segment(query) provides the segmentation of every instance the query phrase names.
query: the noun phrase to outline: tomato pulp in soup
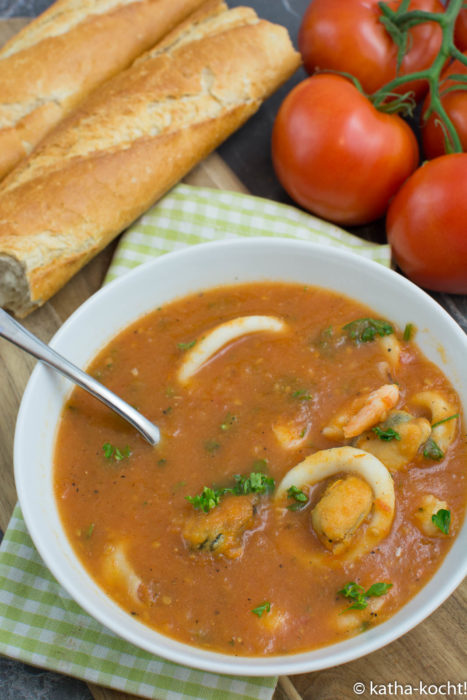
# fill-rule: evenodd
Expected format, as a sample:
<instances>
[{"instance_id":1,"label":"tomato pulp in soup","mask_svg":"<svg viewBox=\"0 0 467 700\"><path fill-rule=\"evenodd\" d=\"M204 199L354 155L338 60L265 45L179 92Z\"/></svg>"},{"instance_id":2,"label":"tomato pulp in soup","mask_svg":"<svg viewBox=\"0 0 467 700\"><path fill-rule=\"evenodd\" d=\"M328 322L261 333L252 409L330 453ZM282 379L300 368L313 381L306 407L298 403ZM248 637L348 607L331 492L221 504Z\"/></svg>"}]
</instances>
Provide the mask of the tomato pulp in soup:
<instances>
[{"instance_id":1,"label":"tomato pulp in soup","mask_svg":"<svg viewBox=\"0 0 467 700\"><path fill-rule=\"evenodd\" d=\"M466 504L465 472L466 452L460 402L448 379L417 349L415 327L399 329L358 302L322 289L282 283L258 283L213 289L171 302L145 316L115 337L93 362L88 371L162 428L161 445L152 449L135 430L79 388L74 390L63 411L55 453L55 493L62 521L73 548L88 572L128 613L166 635L197 646L237 655L279 654L302 651L333 643L368 629L392 616L429 580L439 566L461 526Z\"/></svg>"}]
</instances>

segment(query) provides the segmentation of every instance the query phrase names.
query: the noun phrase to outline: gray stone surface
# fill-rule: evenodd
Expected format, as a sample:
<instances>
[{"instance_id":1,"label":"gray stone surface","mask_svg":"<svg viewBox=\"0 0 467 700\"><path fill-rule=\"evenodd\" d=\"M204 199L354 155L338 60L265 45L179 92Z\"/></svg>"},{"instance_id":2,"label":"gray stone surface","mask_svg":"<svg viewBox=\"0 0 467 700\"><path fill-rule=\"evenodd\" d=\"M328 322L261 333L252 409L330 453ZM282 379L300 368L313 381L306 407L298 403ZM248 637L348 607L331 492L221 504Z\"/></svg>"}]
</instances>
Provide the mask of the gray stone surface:
<instances>
[{"instance_id":1,"label":"gray stone surface","mask_svg":"<svg viewBox=\"0 0 467 700\"><path fill-rule=\"evenodd\" d=\"M4 657L0 657L0 700L92 700L92 696L86 685L78 680L32 667Z\"/></svg>"}]
</instances>

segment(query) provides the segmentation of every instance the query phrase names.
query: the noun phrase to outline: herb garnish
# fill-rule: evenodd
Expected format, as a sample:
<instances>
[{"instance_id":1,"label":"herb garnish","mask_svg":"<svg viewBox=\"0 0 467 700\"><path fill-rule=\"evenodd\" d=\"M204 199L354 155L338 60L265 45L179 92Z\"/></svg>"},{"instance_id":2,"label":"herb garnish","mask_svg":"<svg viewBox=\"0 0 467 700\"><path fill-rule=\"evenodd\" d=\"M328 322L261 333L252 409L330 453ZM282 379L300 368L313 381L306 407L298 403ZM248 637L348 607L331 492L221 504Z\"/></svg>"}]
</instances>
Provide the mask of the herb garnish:
<instances>
[{"instance_id":1,"label":"herb garnish","mask_svg":"<svg viewBox=\"0 0 467 700\"><path fill-rule=\"evenodd\" d=\"M287 489L287 494L289 498L293 498L296 502L286 507L292 511L302 510L308 502L308 497L304 492L294 485L293 485Z\"/></svg>"},{"instance_id":2,"label":"herb garnish","mask_svg":"<svg viewBox=\"0 0 467 700\"><path fill-rule=\"evenodd\" d=\"M92 535L95 527L95 523L91 523L86 530L85 533L84 532L86 538L89 539Z\"/></svg>"},{"instance_id":3,"label":"herb garnish","mask_svg":"<svg viewBox=\"0 0 467 700\"><path fill-rule=\"evenodd\" d=\"M207 513L219 504L221 497L226 493L224 489L214 489L205 486L200 494L193 496L186 496L186 499L192 504L195 509L201 510L205 513Z\"/></svg>"},{"instance_id":4,"label":"herb garnish","mask_svg":"<svg viewBox=\"0 0 467 700\"><path fill-rule=\"evenodd\" d=\"M196 343L196 339L190 342L179 342L177 345L177 346L180 350L185 351L193 347Z\"/></svg>"},{"instance_id":5,"label":"herb garnish","mask_svg":"<svg viewBox=\"0 0 467 700\"><path fill-rule=\"evenodd\" d=\"M387 593L393 584L391 583L378 582L370 586L367 591L360 585L354 582L349 582L338 593L353 601L351 605L342 612L352 609L361 610L367 608L369 597L379 597Z\"/></svg>"},{"instance_id":6,"label":"herb garnish","mask_svg":"<svg viewBox=\"0 0 467 700\"><path fill-rule=\"evenodd\" d=\"M436 427L451 420L455 419L459 417L459 413L457 413L452 415L438 421L432 424L431 427L432 428Z\"/></svg>"},{"instance_id":7,"label":"herb garnish","mask_svg":"<svg viewBox=\"0 0 467 700\"><path fill-rule=\"evenodd\" d=\"M297 390L292 393L292 398L304 401L306 400L310 400L312 398L311 394L309 394L307 390L303 389L301 390Z\"/></svg>"},{"instance_id":8,"label":"herb garnish","mask_svg":"<svg viewBox=\"0 0 467 700\"><path fill-rule=\"evenodd\" d=\"M368 318L361 318L353 321L343 326L343 330L347 333L348 337L356 343L356 344L373 341L377 335L383 337L394 333L394 329L392 325L385 320Z\"/></svg>"},{"instance_id":9,"label":"herb garnish","mask_svg":"<svg viewBox=\"0 0 467 700\"><path fill-rule=\"evenodd\" d=\"M109 460L113 458L117 461L121 461L126 458L130 457L132 453L128 445L124 448L122 450L108 442L103 444L103 449L105 458Z\"/></svg>"},{"instance_id":10,"label":"herb garnish","mask_svg":"<svg viewBox=\"0 0 467 700\"><path fill-rule=\"evenodd\" d=\"M243 476L238 474L234 476L236 483L233 489L230 489L229 492L239 495L253 493L263 494L272 491L275 485L274 479L261 472L251 472L248 477Z\"/></svg>"},{"instance_id":11,"label":"herb garnish","mask_svg":"<svg viewBox=\"0 0 467 700\"><path fill-rule=\"evenodd\" d=\"M392 428L383 429L375 425L372 429L380 440L386 441L390 441L394 439L401 440L400 434Z\"/></svg>"},{"instance_id":12,"label":"herb garnish","mask_svg":"<svg viewBox=\"0 0 467 700\"><path fill-rule=\"evenodd\" d=\"M403 334L403 339L405 342L409 342L412 338L413 333L414 329L414 325L412 323L408 323L405 327Z\"/></svg>"},{"instance_id":13,"label":"herb garnish","mask_svg":"<svg viewBox=\"0 0 467 700\"><path fill-rule=\"evenodd\" d=\"M451 514L450 510L445 509L441 509L437 511L437 513L433 514L431 519L434 524L440 531L447 535L449 533L449 529L451 520Z\"/></svg>"},{"instance_id":14,"label":"herb garnish","mask_svg":"<svg viewBox=\"0 0 467 700\"><path fill-rule=\"evenodd\" d=\"M186 499L197 509L207 513L219 504L221 498L225 495L245 495L253 493L260 494L264 494L273 490L275 485L274 479L261 472L251 472L249 476L245 476L237 474L233 477L236 483L233 487L227 487L216 489L205 486L200 494L193 496L187 496Z\"/></svg>"},{"instance_id":15,"label":"herb garnish","mask_svg":"<svg viewBox=\"0 0 467 700\"><path fill-rule=\"evenodd\" d=\"M260 618L265 612L270 612L271 607L271 603L267 601L253 609L252 608L252 612Z\"/></svg>"},{"instance_id":16,"label":"herb garnish","mask_svg":"<svg viewBox=\"0 0 467 700\"><path fill-rule=\"evenodd\" d=\"M428 459L436 461L440 461L444 457L444 453L437 443L430 437L425 443L423 452L423 456Z\"/></svg>"}]
</instances>

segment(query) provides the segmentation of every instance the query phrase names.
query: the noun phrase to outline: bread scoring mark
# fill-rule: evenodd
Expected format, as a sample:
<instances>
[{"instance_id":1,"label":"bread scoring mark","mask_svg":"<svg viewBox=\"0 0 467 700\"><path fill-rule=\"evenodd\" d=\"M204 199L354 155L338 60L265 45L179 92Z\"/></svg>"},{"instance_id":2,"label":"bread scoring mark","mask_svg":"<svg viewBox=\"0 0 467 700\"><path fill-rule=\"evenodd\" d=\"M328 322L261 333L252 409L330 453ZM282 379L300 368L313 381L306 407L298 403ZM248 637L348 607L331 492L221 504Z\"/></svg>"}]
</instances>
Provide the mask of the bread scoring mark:
<instances>
[{"instance_id":1,"label":"bread scoring mark","mask_svg":"<svg viewBox=\"0 0 467 700\"><path fill-rule=\"evenodd\" d=\"M273 73L280 69L280 56L268 56L272 66L259 77L255 56L259 64L264 65L264 55L277 30L276 26L264 24L268 31L254 37L258 47L252 60L250 48L245 40L245 30L256 31L248 11L246 24L239 24L243 8L224 13L233 16L232 21L219 23L216 16L209 20L222 30L220 34L208 31L208 37L201 42L184 43L178 49L157 54L154 58L136 62L131 68L117 76L89 98L75 113L68 118L38 147L32 159L16 170L14 179L7 179L0 188L1 193L10 191L39 175L44 176L62 168L71 160L97 156L103 152L108 154L129 148L138 140L171 134L210 120L216 120L240 107L250 107L252 112L259 106L266 93L265 86ZM248 54L248 60L232 62L227 78L221 48L228 34L230 41L236 42L236 52ZM123 110L121 105L122 93L128 96L127 106ZM155 96L148 101L148 94Z\"/></svg>"},{"instance_id":2,"label":"bread scoring mark","mask_svg":"<svg viewBox=\"0 0 467 700\"><path fill-rule=\"evenodd\" d=\"M43 40L65 34L81 23L86 21L95 16L102 15L114 9L123 6L141 2L144 0L59 0L20 33L17 37L13 37L0 52L0 60L4 59L26 49L30 48Z\"/></svg>"}]
</instances>

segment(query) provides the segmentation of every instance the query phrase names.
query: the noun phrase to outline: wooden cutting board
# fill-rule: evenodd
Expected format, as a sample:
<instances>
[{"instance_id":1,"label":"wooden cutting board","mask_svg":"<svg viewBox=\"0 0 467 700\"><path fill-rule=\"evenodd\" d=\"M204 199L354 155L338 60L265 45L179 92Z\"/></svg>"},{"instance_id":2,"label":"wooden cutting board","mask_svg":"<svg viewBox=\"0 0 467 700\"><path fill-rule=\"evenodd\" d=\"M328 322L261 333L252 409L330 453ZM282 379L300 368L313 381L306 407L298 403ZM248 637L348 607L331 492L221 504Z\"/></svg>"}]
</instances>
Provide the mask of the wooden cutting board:
<instances>
[{"instance_id":1,"label":"wooden cutting board","mask_svg":"<svg viewBox=\"0 0 467 700\"><path fill-rule=\"evenodd\" d=\"M367 690L359 697L370 698L370 681L378 685L393 683L418 687L419 680L427 684L458 683L465 681L466 657L466 639L467 581L427 620L402 638L362 659L331 669L290 678L282 677L273 700L350 700L359 696L353 692L354 683L365 683ZM17 499L13 475L13 437L16 418L22 394L35 363L33 359L13 346L0 340L0 478L2 486L0 493L0 528L5 531ZM50 301L23 321L23 325L46 342L50 339L70 314L101 286L115 247L114 242L77 275ZM243 185L215 152L188 175L184 181L190 184L246 192ZM95 700L135 700L135 696L89 684L89 689ZM23 18L0 21L0 45L27 23ZM442 694L431 694L430 698L443 698ZM416 689L412 695L421 697ZM389 690L388 695L397 695Z\"/></svg>"}]
</instances>

